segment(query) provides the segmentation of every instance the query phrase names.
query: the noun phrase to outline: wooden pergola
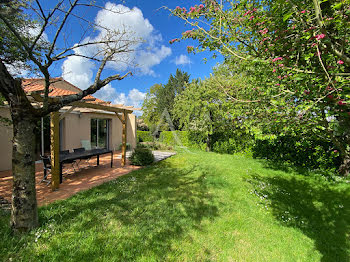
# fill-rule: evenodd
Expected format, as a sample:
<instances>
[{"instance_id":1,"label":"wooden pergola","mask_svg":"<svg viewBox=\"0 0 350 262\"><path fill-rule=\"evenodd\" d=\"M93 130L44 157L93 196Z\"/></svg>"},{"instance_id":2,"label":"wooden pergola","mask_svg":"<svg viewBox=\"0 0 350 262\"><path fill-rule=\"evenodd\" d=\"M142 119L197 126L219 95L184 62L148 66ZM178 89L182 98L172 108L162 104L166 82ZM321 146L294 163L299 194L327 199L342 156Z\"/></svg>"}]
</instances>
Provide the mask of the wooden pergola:
<instances>
[{"instance_id":1,"label":"wooden pergola","mask_svg":"<svg viewBox=\"0 0 350 262\"><path fill-rule=\"evenodd\" d=\"M70 103L70 108L66 111L62 113L58 112L54 112L50 113L50 130L51 152L51 180L52 190L58 190L60 183L60 161L59 157L60 153L60 146L59 124L61 119L66 115L76 108L86 108L105 111L114 113L122 123L122 149L121 166L125 167L126 161L127 133L127 122L128 114L133 112L133 108L135 110L132 106L125 106L121 107L115 106L109 104L105 104L89 103L89 99ZM43 98L39 92L32 92L27 95L32 97L34 101L32 102L41 104L43 102ZM57 97L50 97L49 100L52 101L56 101L60 99Z\"/></svg>"}]
</instances>

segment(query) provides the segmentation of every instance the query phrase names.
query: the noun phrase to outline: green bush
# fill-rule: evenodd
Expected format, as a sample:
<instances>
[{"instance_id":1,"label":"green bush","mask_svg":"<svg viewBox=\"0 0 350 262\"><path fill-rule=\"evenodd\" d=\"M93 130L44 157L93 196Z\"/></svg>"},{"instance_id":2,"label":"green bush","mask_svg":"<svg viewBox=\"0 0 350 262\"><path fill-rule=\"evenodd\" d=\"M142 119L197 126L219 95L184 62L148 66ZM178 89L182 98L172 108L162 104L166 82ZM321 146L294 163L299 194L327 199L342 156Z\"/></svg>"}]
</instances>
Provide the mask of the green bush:
<instances>
[{"instance_id":1,"label":"green bush","mask_svg":"<svg viewBox=\"0 0 350 262\"><path fill-rule=\"evenodd\" d=\"M212 139L212 149L214 152L227 154L244 153L250 152L252 147L254 144L254 136L250 134L250 133L243 129L235 128L237 129L232 129L221 132L217 132L213 134Z\"/></svg>"},{"instance_id":2,"label":"green bush","mask_svg":"<svg viewBox=\"0 0 350 262\"><path fill-rule=\"evenodd\" d=\"M151 132L149 131L137 131L137 141L140 142L153 142L154 140L154 139Z\"/></svg>"},{"instance_id":3,"label":"green bush","mask_svg":"<svg viewBox=\"0 0 350 262\"><path fill-rule=\"evenodd\" d=\"M135 148L132 154L129 159L130 160L132 165L140 166L144 166L152 164L154 161L154 156L151 150L147 148L143 147L139 147Z\"/></svg>"},{"instance_id":4,"label":"green bush","mask_svg":"<svg viewBox=\"0 0 350 262\"><path fill-rule=\"evenodd\" d=\"M152 150L167 150L172 151L174 150L173 146L168 145L164 143L156 142L141 142L137 145L140 147L148 148Z\"/></svg>"},{"instance_id":5,"label":"green bush","mask_svg":"<svg viewBox=\"0 0 350 262\"><path fill-rule=\"evenodd\" d=\"M197 145L197 141L192 140L192 131L162 131L160 135L159 141L165 144L173 146L177 146L194 147L198 147Z\"/></svg>"},{"instance_id":6,"label":"green bush","mask_svg":"<svg viewBox=\"0 0 350 262\"><path fill-rule=\"evenodd\" d=\"M313 137L302 136L304 137L288 136L278 136L273 139L256 140L253 149L253 157L264 158L277 162L287 162L297 166L304 167L310 169L318 169L334 171L340 166L341 160L338 152L334 148L333 143Z\"/></svg>"}]
</instances>

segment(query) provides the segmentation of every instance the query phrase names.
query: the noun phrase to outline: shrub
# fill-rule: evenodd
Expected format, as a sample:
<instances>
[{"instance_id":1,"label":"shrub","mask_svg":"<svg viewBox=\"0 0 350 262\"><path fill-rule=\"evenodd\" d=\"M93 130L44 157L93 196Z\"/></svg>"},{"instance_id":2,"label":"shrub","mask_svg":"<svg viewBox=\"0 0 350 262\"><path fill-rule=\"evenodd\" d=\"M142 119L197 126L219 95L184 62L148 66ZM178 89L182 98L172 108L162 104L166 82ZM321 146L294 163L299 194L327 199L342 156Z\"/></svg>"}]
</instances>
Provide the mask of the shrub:
<instances>
[{"instance_id":1,"label":"shrub","mask_svg":"<svg viewBox=\"0 0 350 262\"><path fill-rule=\"evenodd\" d=\"M140 142L138 145L138 147L141 147L148 148L152 150L167 150L172 151L174 150L173 146L168 145L164 143L156 142Z\"/></svg>"},{"instance_id":2,"label":"shrub","mask_svg":"<svg viewBox=\"0 0 350 262\"><path fill-rule=\"evenodd\" d=\"M198 148L201 143L200 141L196 141L196 140L191 138L193 137L197 138L194 132L190 131L162 131L160 135L159 141L165 144L172 146L178 146L193 147Z\"/></svg>"},{"instance_id":3,"label":"shrub","mask_svg":"<svg viewBox=\"0 0 350 262\"><path fill-rule=\"evenodd\" d=\"M333 143L312 137L300 137L288 135L284 136L278 136L273 139L256 140L253 150L253 157L264 158L277 162L287 162L297 166L313 169L334 170L338 168L341 162L340 161L339 153L335 149L334 151Z\"/></svg>"},{"instance_id":4,"label":"shrub","mask_svg":"<svg viewBox=\"0 0 350 262\"><path fill-rule=\"evenodd\" d=\"M151 150L147 148L143 147L139 147L135 148L132 154L129 159L130 160L132 165L140 166L144 166L152 164L154 161L154 157Z\"/></svg>"},{"instance_id":5,"label":"shrub","mask_svg":"<svg viewBox=\"0 0 350 262\"><path fill-rule=\"evenodd\" d=\"M154 139L151 132L149 131L137 131L137 138L138 142L153 142L154 140Z\"/></svg>"}]
</instances>

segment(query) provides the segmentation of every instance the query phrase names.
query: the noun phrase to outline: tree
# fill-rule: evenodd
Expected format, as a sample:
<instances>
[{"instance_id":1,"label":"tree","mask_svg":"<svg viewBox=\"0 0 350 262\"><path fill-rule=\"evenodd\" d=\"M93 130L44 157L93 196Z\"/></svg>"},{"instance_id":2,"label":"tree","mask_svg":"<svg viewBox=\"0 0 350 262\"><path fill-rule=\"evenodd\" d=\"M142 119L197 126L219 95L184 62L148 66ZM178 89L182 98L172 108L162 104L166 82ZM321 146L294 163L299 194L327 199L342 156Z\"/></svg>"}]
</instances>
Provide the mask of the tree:
<instances>
[{"instance_id":1,"label":"tree","mask_svg":"<svg viewBox=\"0 0 350 262\"><path fill-rule=\"evenodd\" d=\"M198 40L199 44L196 48L189 46L188 51L193 52L209 50L223 54L229 67L237 75L245 75L248 85L246 89L237 89L222 85L231 100L243 104L248 114L247 119L266 127L282 131L296 125L305 130L309 128L319 135L331 140L340 153L342 164L339 170L341 174L348 174L350 170L350 110L349 106L350 88L350 59L349 30L350 0L303 1L295 0L285 1L255 0L229 1L203 0L201 4L192 7L188 10L178 7L171 12L193 26L193 30L185 31L181 38Z\"/></svg>"},{"instance_id":2,"label":"tree","mask_svg":"<svg viewBox=\"0 0 350 262\"><path fill-rule=\"evenodd\" d=\"M0 3L0 31L2 32L0 40L1 49L0 58L0 92L9 105L13 126L13 153L12 168L14 181L13 185L11 225L15 232L22 232L38 226L38 218L35 185L35 158L34 151L35 147L34 136L35 124L40 118L88 95L92 94L114 80L122 80L131 73L123 75L115 74L102 79L102 73L107 64L119 60L122 55L133 51L133 47L139 40L132 37L132 33L125 30L110 30L103 28L97 23L86 21L83 17L86 8L105 8L94 5L89 1L76 0L72 1L58 1L49 11L39 0L33 1L19 1L7 0ZM97 70L93 84L78 94L66 96L54 101L49 100L49 89L51 82L51 67L70 56L78 56L96 63ZM37 70L45 80L45 88L43 96L43 103L38 107L31 104L22 87L22 82L20 78L16 78L8 71L9 65L17 66L18 64L28 66ZM79 42L70 46L63 32L68 30L76 21L83 27L82 34ZM92 38L95 28L102 32L99 38ZM47 41L44 36L45 32L53 32ZM35 34L30 33L30 28L35 28ZM118 16L118 10L109 10Z\"/></svg>"},{"instance_id":3,"label":"tree","mask_svg":"<svg viewBox=\"0 0 350 262\"><path fill-rule=\"evenodd\" d=\"M147 94L143 104L142 108L144 112L143 116L147 124L154 127L160 124L159 121L163 121L161 117L165 109L169 113L170 117L173 122L174 128L177 130L179 127L177 120L173 116L173 112L172 114L175 99L185 88L186 85L189 81L190 76L185 72L183 72L177 68L175 76L171 74L167 83L168 84L163 85L157 84L151 87ZM163 123L162 128L164 130L168 130L169 126L165 123Z\"/></svg>"},{"instance_id":4,"label":"tree","mask_svg":"<svg viewBox=\"0 0 350 262\"><path fill-rule=\"evenodd\" d=\"M160 115L158 114L157 107L156 98L162 86L161 84L154 84L148 91L143 102L142 107L143 115L142 117L152 132L156 129L156 126L160 119L159 120Z\"/></svg>"},{"instance_id":5,"label":"tree","mask_svg":"<svg viewBox=\"0 0 350 262\"><path fill-rule=\"evenodd\" d=\"M192 81L182 93L176 97L173 111L174 117L179 123L179 127L199 133L206 138L206 150L211 152L213 142L212 137L215 132L219 132L224 130L227 128L232 128L232 123L230 115L228 113L232 104L227 100L227 96L222 92L216 84L213 75L212 77L203 81Z\"/></svg>"}]
</instances>

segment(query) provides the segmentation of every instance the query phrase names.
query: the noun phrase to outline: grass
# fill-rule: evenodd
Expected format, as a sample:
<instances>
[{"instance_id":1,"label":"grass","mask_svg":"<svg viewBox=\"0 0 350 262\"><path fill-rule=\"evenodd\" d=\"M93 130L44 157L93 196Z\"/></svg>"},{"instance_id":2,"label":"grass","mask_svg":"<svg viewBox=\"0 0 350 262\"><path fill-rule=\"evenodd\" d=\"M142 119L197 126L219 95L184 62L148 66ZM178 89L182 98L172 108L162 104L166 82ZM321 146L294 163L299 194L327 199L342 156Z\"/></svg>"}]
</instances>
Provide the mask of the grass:
<instances>
[{"instance_id":1,"label":"grass","mask_svg":"<svg viewBox=\"0 0 350 262\"><path fill-rule=\"evenodd\" d=\"M7 261L252 261L350 261L350 182L344 179L330 179L316 174L302 175L290 170L281 170L268 166L266 162L246 158L242 156L223 155L201 152L183 152L157 164L131 173L116 180L78 194L67 200L57 202L39 209L41 227L27 235L22 237L12 236L8 227L9 219L8 214L0 214L0 259Z\"/></svg>"}]
</instances>

